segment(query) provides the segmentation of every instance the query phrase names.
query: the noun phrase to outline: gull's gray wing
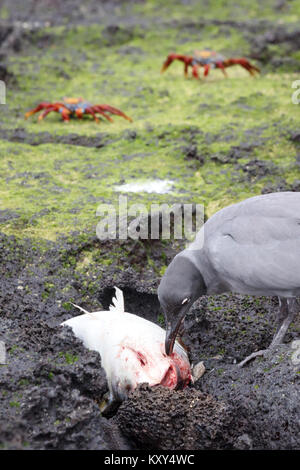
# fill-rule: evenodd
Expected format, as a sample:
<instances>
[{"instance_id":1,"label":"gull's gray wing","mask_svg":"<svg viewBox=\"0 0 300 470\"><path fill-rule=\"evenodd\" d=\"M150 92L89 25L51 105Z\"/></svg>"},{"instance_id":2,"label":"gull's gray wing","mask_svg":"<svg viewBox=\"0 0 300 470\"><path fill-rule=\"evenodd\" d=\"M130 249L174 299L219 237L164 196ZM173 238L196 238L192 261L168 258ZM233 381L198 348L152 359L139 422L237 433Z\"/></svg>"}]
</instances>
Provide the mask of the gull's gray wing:
<instances>
[{"instance_id":1,"label":"gull's gray wing","mask_svg":"<svg viewBox=\"0 0 300 470\"><path fill-rule=\"evenodd\" d=\"M230 289L237 292L270 295L300 295L300 193L275 193L249 199L241 203L226 208L220 211L207 222L204 232L205 241L204 246L205 251L216 274L221 280L229 285Z\"/></svg>"}]
</instances>

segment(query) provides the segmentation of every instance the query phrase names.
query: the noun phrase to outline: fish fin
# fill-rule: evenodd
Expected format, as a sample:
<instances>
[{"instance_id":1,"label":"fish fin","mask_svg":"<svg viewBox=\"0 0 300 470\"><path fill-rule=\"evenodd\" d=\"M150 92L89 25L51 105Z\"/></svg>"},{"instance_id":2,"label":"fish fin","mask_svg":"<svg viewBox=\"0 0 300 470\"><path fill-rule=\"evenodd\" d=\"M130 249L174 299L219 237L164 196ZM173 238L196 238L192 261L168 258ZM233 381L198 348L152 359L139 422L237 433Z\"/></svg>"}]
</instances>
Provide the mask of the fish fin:
<instances>
[{"instance_id":1,"label":"fish fin","mask_svg":"<svg viewBox=\"0 0 300 470\"><path fill-rule=\"evenodd\" d=\"M124 305L124 299L122 290L115 286L115 292L116 290L115 297L112 298L112 305L109 306L109 310L111 311L116 310L120 312L125 312Z\"/></svg>"},{"instance_id":2,"label":"fish fin","mask_svg":"<svg viewBox=\"0 0 300 470\"><path fill-rule=\"evenodd\" d=\"M73 302L70 302L72 305L80 310L84 313L88 315L90 319L96 320L100 319L99 318L98 314L102 312L101 311L93 312L89 312L83 308L77 305L72 303Z\"/></svg>"},{"instance_id":3,"label":"fish fin","mask_svg":"<svg viewBox=\"0 0 300 470\"><path fill-rule=\"evenodd\" d=\"M70 302L73 306L77 308L83 312L87 314L89 314L91 313L81 307L71 302Z\"/></svg>"}]
</instances>

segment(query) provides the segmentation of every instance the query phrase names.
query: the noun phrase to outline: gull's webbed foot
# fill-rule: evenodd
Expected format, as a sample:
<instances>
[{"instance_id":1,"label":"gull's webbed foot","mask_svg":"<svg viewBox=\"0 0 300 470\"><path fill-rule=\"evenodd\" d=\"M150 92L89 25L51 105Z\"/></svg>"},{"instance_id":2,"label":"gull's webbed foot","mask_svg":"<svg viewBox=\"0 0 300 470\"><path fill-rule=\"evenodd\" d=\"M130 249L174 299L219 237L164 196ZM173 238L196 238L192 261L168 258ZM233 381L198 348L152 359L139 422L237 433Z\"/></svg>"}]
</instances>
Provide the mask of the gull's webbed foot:
<instances>
[{"instance_id":1,"label":"gull's webbed foot","mask_svg":"<svg viewBox=\"0 0 300 470\"><path fill-rule=\"evenodd\" d=\"M264 356L268 349L263 349L265 350L260 350L253 353L248 356L242 361L239 364L238 362L238 367L242 367L252 360L260 356Z\"/></svg>"}]
</instances>

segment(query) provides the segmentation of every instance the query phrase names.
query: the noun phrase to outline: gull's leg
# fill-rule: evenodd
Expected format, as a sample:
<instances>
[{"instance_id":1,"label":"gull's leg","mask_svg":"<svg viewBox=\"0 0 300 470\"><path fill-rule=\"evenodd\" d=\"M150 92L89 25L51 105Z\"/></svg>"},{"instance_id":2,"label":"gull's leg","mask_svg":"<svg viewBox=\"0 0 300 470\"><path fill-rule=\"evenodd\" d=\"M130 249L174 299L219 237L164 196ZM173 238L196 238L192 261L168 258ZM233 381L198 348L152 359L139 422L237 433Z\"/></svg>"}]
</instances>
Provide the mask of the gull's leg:
<instances>
[{"instance_id":1,"label":"gull's leg","mask_svg":"<svg viewBox=\"0 0 300 470\"><path fill-rule=\"evenodd\" d=\"M294 319L299 308L299 306L296 298L290 298L286 299L283 299L286 301L287 305L287 314L284 318L280 326L279 326L271 343L270 347L278 346L277 345L282 343L284 337L290 325Z\"/></svg>"},{"instance_id":2,"label":"gull's leg","mask_svg":"<svg viewBox=\"0 0 300 470\"><path fill-rule=\"evenodd\" d=\"M284 320L287 316L289 312L288 309L288 303L286 298L284 298L278 297L279 304L279 308L277 312L276 319L277 323L277 327L276 332L274 336L277 334Z\"/></svg>"},{"instance_id":3,"label":"gull's leg","mask_svg":"<svg viewBox=\"0 0 300 470\"><path fill-rule=\"evenodd\" d=\"M278 326L276 332L270 345L268 349L260 350L251 354L238 364L239 367L242 367L251 360L259 356L263 356L269 349L281 344L287 331L295 316L299 308L296 298L289 298L287 299L283 298L279 298L280 307L277 316Z\"/></svg>"}]
</instances>

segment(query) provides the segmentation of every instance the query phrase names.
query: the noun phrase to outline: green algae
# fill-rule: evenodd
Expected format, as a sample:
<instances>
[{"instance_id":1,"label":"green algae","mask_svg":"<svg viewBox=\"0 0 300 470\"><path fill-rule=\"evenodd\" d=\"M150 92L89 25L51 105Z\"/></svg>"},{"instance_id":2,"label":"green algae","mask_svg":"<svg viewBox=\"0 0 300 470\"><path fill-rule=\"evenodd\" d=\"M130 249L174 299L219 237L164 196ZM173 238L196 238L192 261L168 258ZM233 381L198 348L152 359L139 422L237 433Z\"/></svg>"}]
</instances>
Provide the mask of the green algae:
<instances>
[{"instance_id":1,"label":"green algae","mask_svg":"<svg viewBox=\"0 0 300 470\"><path fill-rule=\"evenodd\" d=\"M293 24L298 13L296 2L279 15L268 1L263 7L257 2L240 2L238 7L231 2L206 2L205 7L193 3L177 9L167 1L160 11L161 17L155 25L129 27L120 25L113 35L109 29L99 25L50 27L35 33L33 41L20 54L9 57L9 68L17 78L17 85L7 90L7 104L1 107L1 128L6 129L20 128L36 136L38 144L40 133L49 133L55 142L37 145L0 140L0 195L1 209L13 211L18 215L1 222L1 231L23 237L52 240L73 230L95 230L99 219L96 214L98 204L105 203L118 205L119 195L114 186L138 180L166 179L175 182L169 194L128 193L129 203L142 203L149 207L152 203L195 202L205 204L208 217L225 205L259 193L267 183L275 183L279 175L290 184L299 177L299 168L294 162L299 148L288 137L299 126L299 109L291 102L292 84L299 75L280 66L275 71L262 67L262 74L253 79L240 67L229 68L226 80L219 70L212 70L209 76L200 80L184 79L182 63L175 63L161 76L160 67L170 51L187 53L206 47L214 48L230 57L249 55L250 45L242 31L233 25L220 25L209 22L196 28L197 20L231 20L233 11L235 20L254 19L258 16L266 20ZM58 114L51 114L39 124L36 116L24 121L24 113L42 100L56 101L64 96L81 96L94 103L107 103L119 107L134 119L132 124L116 116L113 124L103 121L99 125L89 118L62 123ZM275 163L278 173L245 180L237 166L254 158ZM56 143L55 136L75 135L93 137L104 134L104 144L100 148ZM231 148L250 141L259 144L237 161L222 163L214 157L228 154ZM204 165L186 159L186 146L195 145L204 159ZM158 2L150 1L143 5L144 17L154 18ZM90 254L78 260L68 259L68 263L77 263L79 270L90 263ZM42 49L38 45L46 37L49 46ZM134 5L134 12L141 15L141 5ZM192 26L181 26L190 19ZM272 55L281 48L274 45Z\"/></svg>"}]
</instances>

